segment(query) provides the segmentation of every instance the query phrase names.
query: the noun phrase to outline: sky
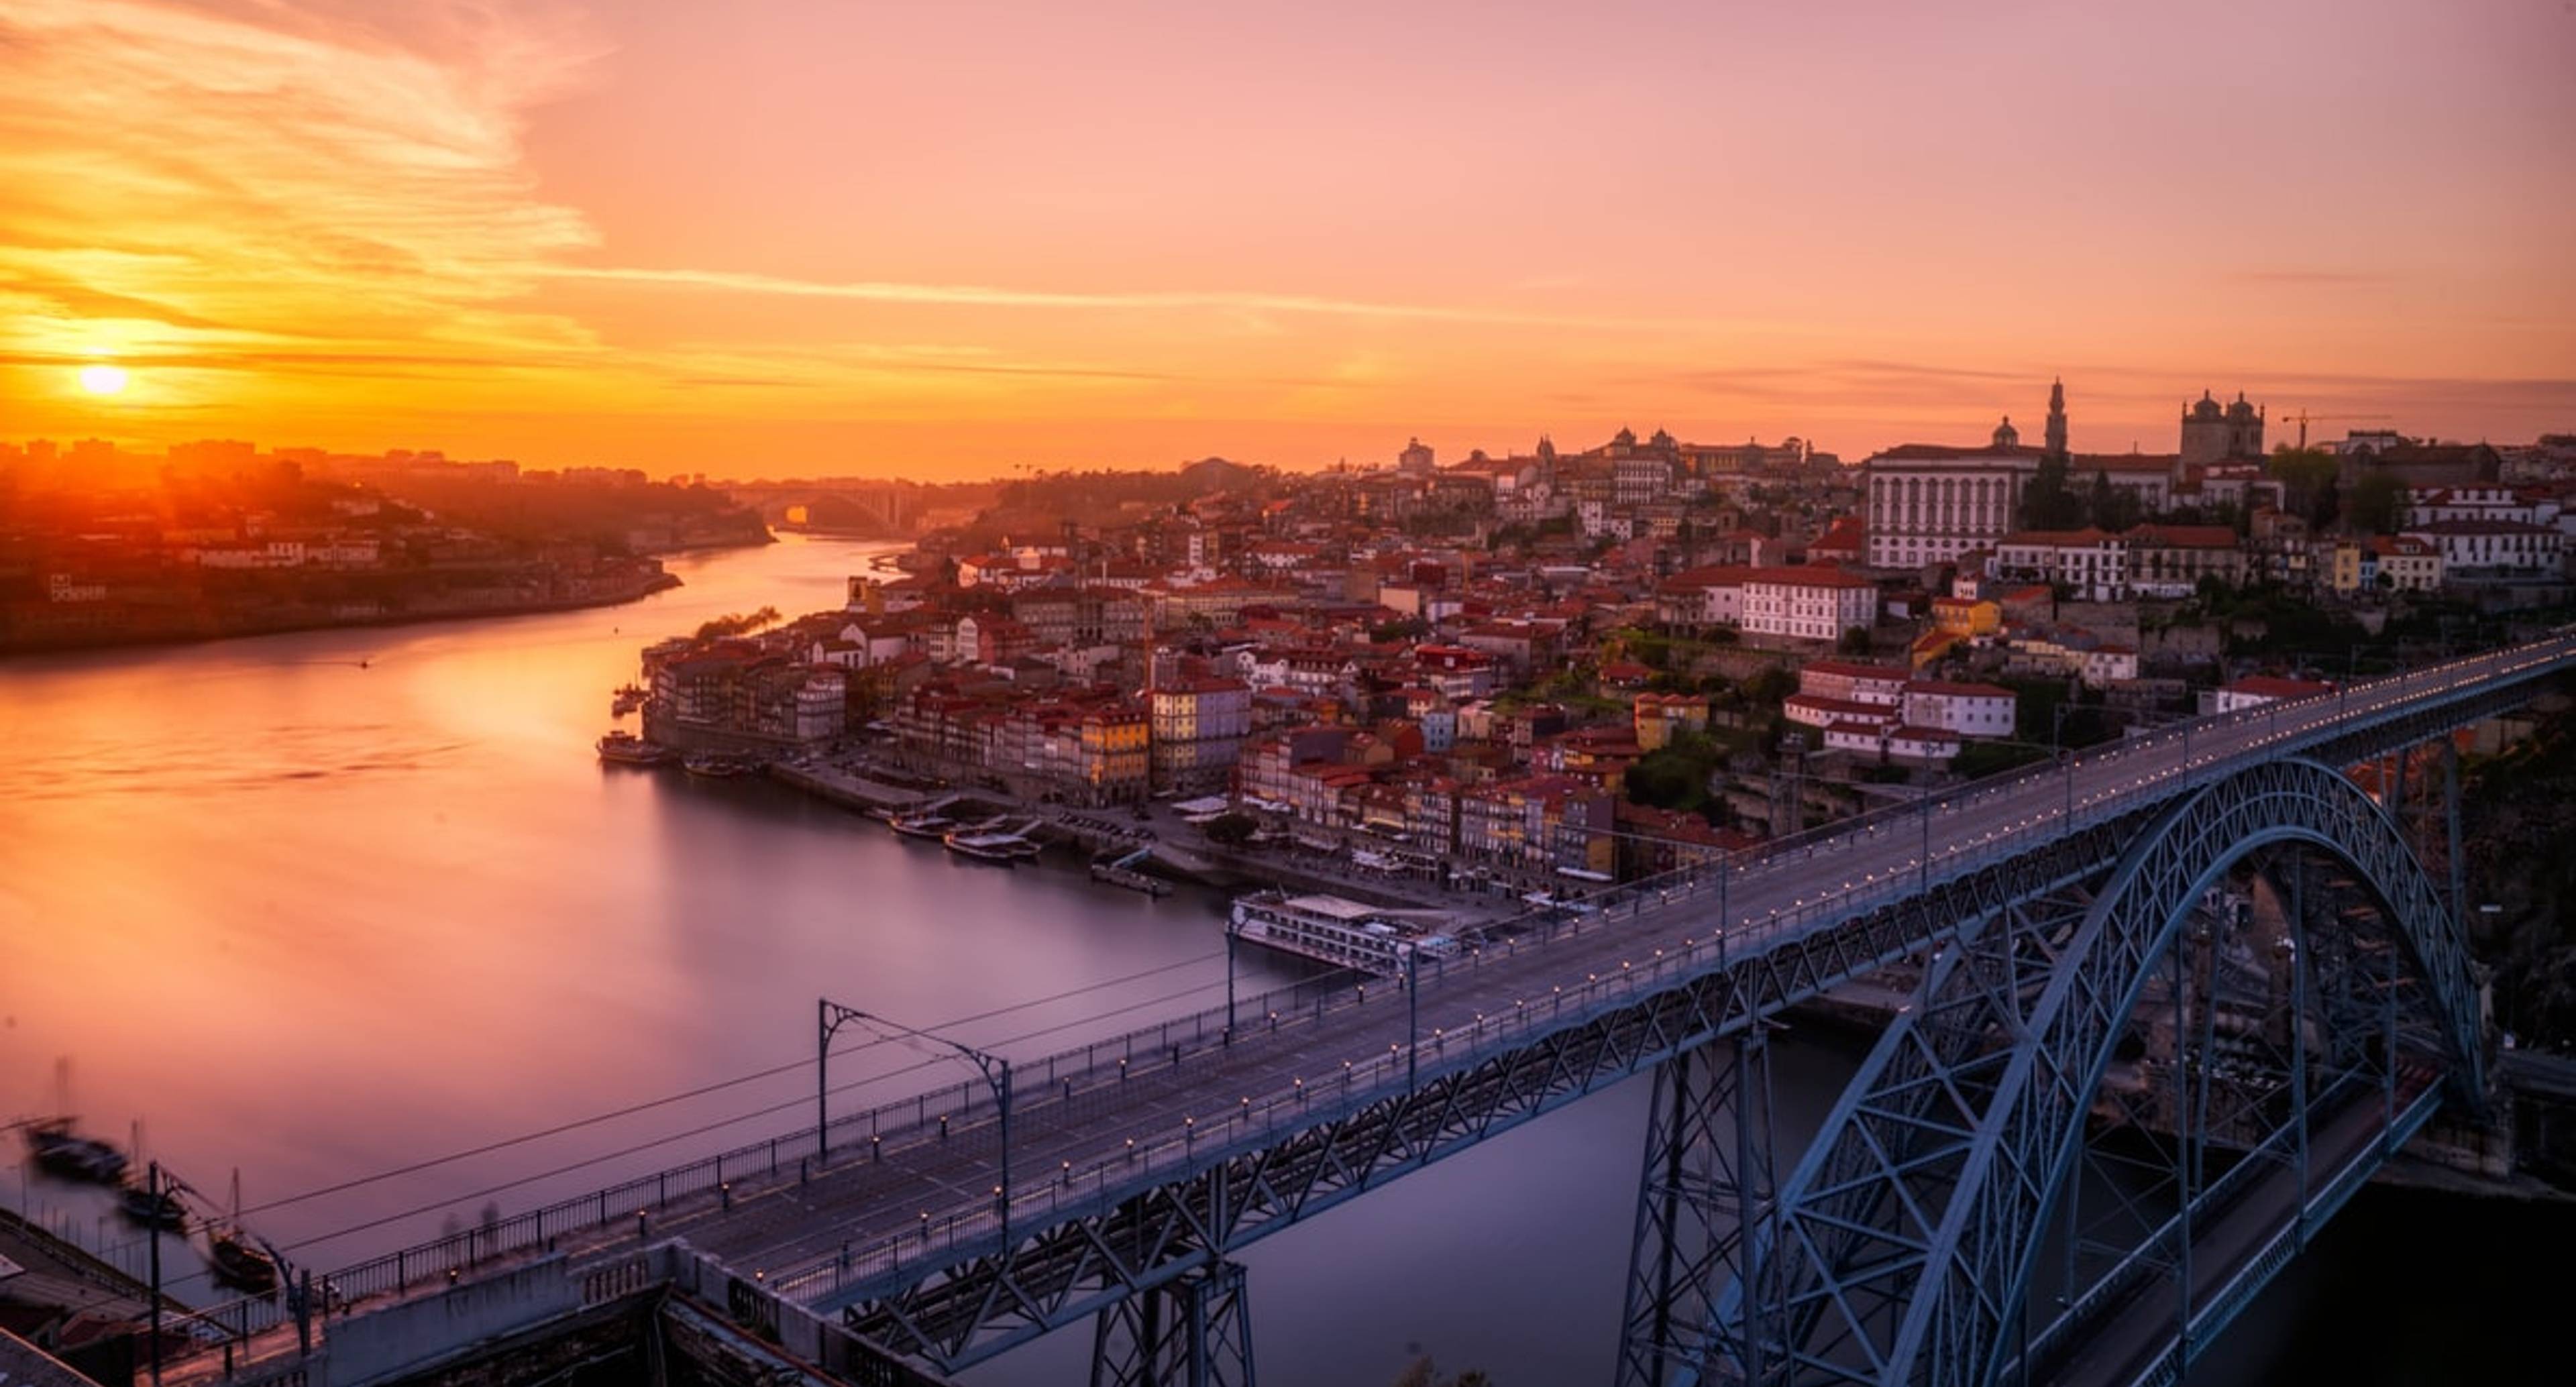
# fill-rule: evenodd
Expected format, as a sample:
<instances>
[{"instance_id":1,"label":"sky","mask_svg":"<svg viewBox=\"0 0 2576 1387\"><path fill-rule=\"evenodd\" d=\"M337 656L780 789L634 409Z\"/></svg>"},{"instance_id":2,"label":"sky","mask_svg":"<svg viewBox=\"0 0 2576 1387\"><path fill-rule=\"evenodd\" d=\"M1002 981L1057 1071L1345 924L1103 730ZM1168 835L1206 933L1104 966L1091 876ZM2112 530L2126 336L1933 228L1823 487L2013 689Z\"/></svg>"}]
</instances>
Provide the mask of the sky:
<instances>
[{"instance_id":1,"label":"sky","mask_svg":"<svg viewBox=\"0 0 2576 1387\"><path fill-rule=\"evenodd\" d=\"M2026 0L1637 0L1251 4L564 0L0 0L0 438L97 436L148 446L205 437L744 476L863 474L949 479L1072 466L1160 466L1211 454L1290 467L1383 463L1417 434L1442 455L1594 444L1624 424L1710 442L1799 435L1852 460L1899 441L1976 441L2005 413L2035 434L2051 377L2065 378L2077 449L2171 451L2181 405L2205 388L2316 416L2314 428L2518 441L2576 420L2576 0L2241 0L2118 5ZM91 394L82 366L124 367L122 391Z\"/></svg>"}]
</instances>

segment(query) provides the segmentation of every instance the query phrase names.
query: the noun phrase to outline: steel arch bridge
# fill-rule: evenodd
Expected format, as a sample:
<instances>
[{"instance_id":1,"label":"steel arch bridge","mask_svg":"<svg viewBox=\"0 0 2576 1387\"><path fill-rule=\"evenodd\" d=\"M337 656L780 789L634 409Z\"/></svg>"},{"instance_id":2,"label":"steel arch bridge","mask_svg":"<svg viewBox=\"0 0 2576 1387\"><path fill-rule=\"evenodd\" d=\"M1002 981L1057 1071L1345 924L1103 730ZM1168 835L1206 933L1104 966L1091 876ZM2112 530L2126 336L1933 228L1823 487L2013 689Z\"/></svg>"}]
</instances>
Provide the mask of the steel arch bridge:
<instances>
[{"instance_id":1,"label":"steel arch bridge","mask_svg":"<svg viewBox=\"0 0 2576 1387\"><path fill-rule=\"evenodd\" d=\"M2576 668L2573 634L2300 699L2201 719L1604 894L1593 914L1543 923L1401 979L1302 988L1163 1022L859 1113L817 1112L817 1124L315 1277L325 1319L549 1253L590 1275L676 1238L744 1325L821 1324L852 1379L891 1385L969 1367L1051 1330L1094 1319L1098 1385L1248 1383L1248 1295L1236 1254L1254 1241L1632 1075L1657 1074L1616 1374L1623 1387L1705 1382L2154 1381L2179 1369L2379 1164L2446 1101L2473 1108L2483 1088L2473 995L2456 942L2457 852L2439 889L2386 813L2335 770L2415 747L2528 700L2536 683ZM1799 1167L1775 1181L1764 1034L1780 1012L1852 980L1921 967L1923 982ZM240 1342L281 1325L274 1303L246 1301L200 1316L211 1341Z\"/></svg>"},{"instance_id":2,"label":"steel arch bridge","mask_svg":"<svg viewBox=\"0 0 2576 1387\"><path fill-rule=\"evenodd\" d=\"M2106 873L1981 914L1933 959L1914 1002L1887 1028L1796 1170L1771 1190L1759 1037L1669 1062L1660 1073L1620 1375L1621 1382L1938 1383L2171 1380L2376 1165L2428 1118L2443 1095L2474 1108L2482 1102L2480 1014L2453 912L2389 813L2342 774L2313 760L2287 759L2250 766L2164 809ZM2112 1182L2129 1237L2091 1240L2075 1207L2105 1082L2142 1007L2170 1009L2170 1139ZM2231 920L2205 908L2230 870L2260 865L2289 899L2271 954L2292 976L2251 992L2269 1018L2223 1046ZM2051 1225L2067 1256L2044 1303L2030 1299ZM2124 1356L2080 1353L2079 1335L2106 1336L2124 1309L2133 1319ZM2140 1169L2162 1175L2160 1217L2137 1218ZM2170 1283L2173 1301L2139 1305Z\"/></svg>"}]
</instances>

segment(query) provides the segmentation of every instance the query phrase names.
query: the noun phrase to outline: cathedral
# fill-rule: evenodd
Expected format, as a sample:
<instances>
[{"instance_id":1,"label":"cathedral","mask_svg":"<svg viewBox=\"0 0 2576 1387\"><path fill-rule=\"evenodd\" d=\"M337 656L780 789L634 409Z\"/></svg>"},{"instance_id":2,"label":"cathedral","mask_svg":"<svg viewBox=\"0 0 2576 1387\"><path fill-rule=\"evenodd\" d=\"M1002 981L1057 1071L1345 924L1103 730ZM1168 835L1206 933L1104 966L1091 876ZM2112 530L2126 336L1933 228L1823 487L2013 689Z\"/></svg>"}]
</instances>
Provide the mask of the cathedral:
<instances>
[{"instance_id":1,"label":"cathedral","mask_svg":"<svg viewBox=\"0 0 2576 1387\"><path fill-rule=\"evenodd\" d=\"M2223 407L2205 390L2201 400L2187 405L2182 413L2180 463L2186 467L2233 461L2259 461L2263 458L2264 410L2249 403L2241 391L2234 402Z\"/></svg>"}]
</instances>

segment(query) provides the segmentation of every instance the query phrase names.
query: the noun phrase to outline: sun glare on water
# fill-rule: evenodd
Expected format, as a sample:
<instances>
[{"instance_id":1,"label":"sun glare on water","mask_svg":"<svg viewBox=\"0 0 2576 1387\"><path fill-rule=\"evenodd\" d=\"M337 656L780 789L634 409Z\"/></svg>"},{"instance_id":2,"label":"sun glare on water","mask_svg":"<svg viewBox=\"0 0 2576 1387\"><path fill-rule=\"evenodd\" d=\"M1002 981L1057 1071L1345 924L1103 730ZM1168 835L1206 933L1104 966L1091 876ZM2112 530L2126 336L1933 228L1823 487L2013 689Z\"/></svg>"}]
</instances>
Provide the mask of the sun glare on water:
<instances>
[{"instance_id":1,"label":"sun glare on water","mask_svg":"<svg viewBox=\"0 0 2576 1387\"><path fill-rule=\"evenodd\" d=\"M112 365L98 364L82 367L77 375L81 385L89 393L103 396L114 395L124 390L130 378L127 369Z\"/></svg>"}]
</instances>

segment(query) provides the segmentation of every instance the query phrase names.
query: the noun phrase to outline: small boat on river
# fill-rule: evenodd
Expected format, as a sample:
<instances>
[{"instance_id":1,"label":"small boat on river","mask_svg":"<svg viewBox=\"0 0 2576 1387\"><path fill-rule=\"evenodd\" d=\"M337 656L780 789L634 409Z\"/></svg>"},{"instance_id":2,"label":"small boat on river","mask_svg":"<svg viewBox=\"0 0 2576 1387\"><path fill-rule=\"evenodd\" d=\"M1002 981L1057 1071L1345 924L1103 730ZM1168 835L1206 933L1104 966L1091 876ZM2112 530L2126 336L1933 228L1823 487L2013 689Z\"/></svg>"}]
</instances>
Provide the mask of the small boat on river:
<instances>
[{"instance_id":1,"label":"small boat on river","mask_svg":"<svg viewBox=\"0 0 2576 1387\"><path fill-rule=\"evenodd\" d=\"M615 730L598 739L597 750L601 760L610 764L644 766L654 766L668 763L675 756L671 750L623 730Z\"/></svg>"},{"instance_id":2,"label":"small boat on river","mask_svg":"<svg viewBox=\"0 0 2576 1387\"><path fill-rule=\"evenodd\" d=\"M129 1163L125 1154L108 1142L75 1134L70 1118L59 1118L29 1125L24 1136L30 1156L39 1169L63 1179L111 1186L122 1182Z\"/></svg>"},{"instance_id":3,"label":"small boat on river","mask_svg":"<svg viewBox=\"0 0 2576 1387\"><path fill-rule=\"evenodd\" d=\"M1038 845L1014 833L987 831L960 831L946 834L942 841L950 851L976 860L1007 865L1026 859L1035 859L1041 850Z\"/></svg>"},{"instance_id":4,"label":"small boat on river","mask_svg":"<svg viewBox=\"0 0 2576 1387\"><path fill-rule=\"evenodd\" d=\"M165 1190L156 1194L137 1187L127 1187L120 1193L118 1201L119 1212L130 1221L147 1228L169 1231L183 1231L187 1223L186 1209L174 1193Z\"/></svg>"},{"instance_id":5,"label":"small boat on river","mask_svg":"<svg viewBox=\"0 0 2576 1387\"><path fill-rule=\"evenodd\" d=\"M936 811L917 814L898 815L888 820L888 826L899 835L918 838L943 839L957 827L955 821Z\"/></svg>"}]
</instances>

